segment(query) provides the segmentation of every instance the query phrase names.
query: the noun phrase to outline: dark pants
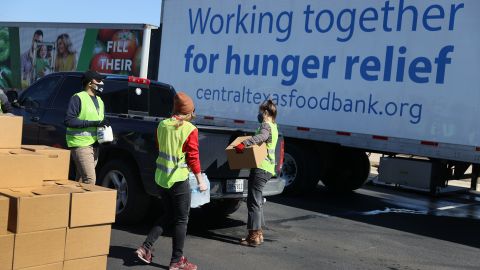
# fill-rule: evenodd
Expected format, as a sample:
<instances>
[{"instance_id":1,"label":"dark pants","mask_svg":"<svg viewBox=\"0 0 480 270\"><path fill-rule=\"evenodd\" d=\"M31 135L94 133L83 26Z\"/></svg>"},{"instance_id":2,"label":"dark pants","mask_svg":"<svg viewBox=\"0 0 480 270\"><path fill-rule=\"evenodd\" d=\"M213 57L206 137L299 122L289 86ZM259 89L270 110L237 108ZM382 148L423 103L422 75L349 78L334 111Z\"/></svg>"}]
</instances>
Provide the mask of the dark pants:
<instances>
[{"instance_id":1,"label":"dark pants","mask_svg":"<svg viewBox=\"0 0 480 270\"><path fill-rule=\"evenodd\" d=\"M175 183L170 189L160 188L160 194L162 198L163 214L155 223L154 227L150 231L144 243L145 248L151 249L156 240L160 237L168 225L174 224L174 231L172 241L172 253L171 262L178 262L183 255L183 249L186 236L187 227L191 201L191 192L188 179L185 181Z\"/></svg>"},{"instance_id":2,"label":"dark pants","mask_svg":"<svg viewBox=\"0 0 480 270\"><path fill-rule=\"evenodd\" d=\"M253 169L252 168L248 185L248 190L247 205L248 213L247 230L258 230L263 228L261 227L265 225L263 210L263 189L266 184L272 176L270 173L265 171L261 169Z\"/></svg>"}]
</instances>

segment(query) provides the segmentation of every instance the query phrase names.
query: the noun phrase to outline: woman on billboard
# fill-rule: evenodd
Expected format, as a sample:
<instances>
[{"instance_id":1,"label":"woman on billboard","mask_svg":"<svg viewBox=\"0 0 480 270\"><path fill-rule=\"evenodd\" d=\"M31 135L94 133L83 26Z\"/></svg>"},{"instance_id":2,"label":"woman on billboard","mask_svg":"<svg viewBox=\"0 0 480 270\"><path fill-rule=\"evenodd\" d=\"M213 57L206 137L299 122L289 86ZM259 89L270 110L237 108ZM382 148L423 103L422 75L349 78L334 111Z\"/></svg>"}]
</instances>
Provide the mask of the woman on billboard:
<instances>
[{"instance_id":1,"label":"woman on billboard","mask_svg":"<svg viewBox=\"0 0 480 270\"><path fill-rule=\"evenodd\" d=\"M76 52L73 47L71 40L68 34L64 33L57 37L57 42L56 40L57 48L57 54L55 64L55 72L66 71L74 71L76 68Z\"/></svg>"}]
</instances>

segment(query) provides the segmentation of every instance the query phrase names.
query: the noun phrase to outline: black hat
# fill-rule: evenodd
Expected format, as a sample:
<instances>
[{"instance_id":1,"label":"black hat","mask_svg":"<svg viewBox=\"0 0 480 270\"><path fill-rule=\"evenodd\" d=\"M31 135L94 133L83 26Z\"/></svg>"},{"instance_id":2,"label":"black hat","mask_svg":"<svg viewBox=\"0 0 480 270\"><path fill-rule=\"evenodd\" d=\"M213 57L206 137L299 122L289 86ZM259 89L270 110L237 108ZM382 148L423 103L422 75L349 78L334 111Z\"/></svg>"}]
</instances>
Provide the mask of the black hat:
<instances>
[{"instance_id":1,"label":"black hat","mask_svg":"<svg viewBox=\"0 0 480 270\"><path fill-rule=\"evenodd\" d=\"M106 78L106 76L99 73L95 71L89 70L88 70L84 73L83 78L83 80L87 82L89 82L94 79L98 81L100 81Z\"/></svg>"}]
</instances>

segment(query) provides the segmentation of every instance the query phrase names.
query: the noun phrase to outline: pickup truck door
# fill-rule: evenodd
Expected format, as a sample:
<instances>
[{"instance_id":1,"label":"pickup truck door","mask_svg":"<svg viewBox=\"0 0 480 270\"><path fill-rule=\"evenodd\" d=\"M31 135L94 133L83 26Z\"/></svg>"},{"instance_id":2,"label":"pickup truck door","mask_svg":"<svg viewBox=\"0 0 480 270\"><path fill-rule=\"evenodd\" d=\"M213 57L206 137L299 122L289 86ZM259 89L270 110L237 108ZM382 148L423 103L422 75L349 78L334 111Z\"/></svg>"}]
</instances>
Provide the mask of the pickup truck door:
<instances>
[{"instance_id":1,"label":"pickup truck door","mask_svg":"<svg viewBox=\"0 0 480 270\"><path fill-rule=\"evenodd\" d=\"M53 102L51 106L47 108L40 122L38 143L42 145L47 145L66 148L66 141L65 136L66 128L64 124L64 119L70 99L74 94L82 90L81 78L80 75L67 75L61 83L58 90L52 98Z\"/></svg>"},{"instance_id":2,"label":"pickup truck door","mask_svg":"<svg viewBox=\"0 0 480 270\"><path fill-rule=\"evenodd\" d=\"M19 104L22 109L18 111L23 118L23 125L22 144L38 144L39 131L41 124L41 120L43 117L47 108L52 104L52 96L55 92L62 77L60 76L48 76L48 77L41 79L31 86L20 95L19 100Z\"/></svg>"}]
</instances>

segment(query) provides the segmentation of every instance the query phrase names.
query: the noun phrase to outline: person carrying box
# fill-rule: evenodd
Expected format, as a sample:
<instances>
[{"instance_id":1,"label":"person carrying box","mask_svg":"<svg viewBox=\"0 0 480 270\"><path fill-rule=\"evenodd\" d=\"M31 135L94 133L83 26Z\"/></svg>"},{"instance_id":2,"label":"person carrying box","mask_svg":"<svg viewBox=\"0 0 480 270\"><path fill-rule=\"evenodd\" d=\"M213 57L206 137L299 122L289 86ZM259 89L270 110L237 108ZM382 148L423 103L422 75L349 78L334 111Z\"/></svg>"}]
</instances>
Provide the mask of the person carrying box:
<instances>
[{"instance_id":1,"label":"person carrying box","mask_svg":"<svg viewBox=\"0 0 480 270\"><path fill-rule=\"evenodd\" d=\"M263 189L266 184L275 173L275 151L278 139L278 130L276 122L277 108L275 104L272 100L268 100L260 105L258 119L261 124L256 133L256 135L235 146L236 153L243 153L244 147L265 142L267 147L267 155L266 159L262 161L261 165L257 168L251 170L250 178L248 184L248 193L247 200L248 218L247 225L248 233L247 237L240 240L240 244L250 246L257 246L263 243L263 233L262 226L264 226L263 200Z\"/></svg>"}]
</instances>

